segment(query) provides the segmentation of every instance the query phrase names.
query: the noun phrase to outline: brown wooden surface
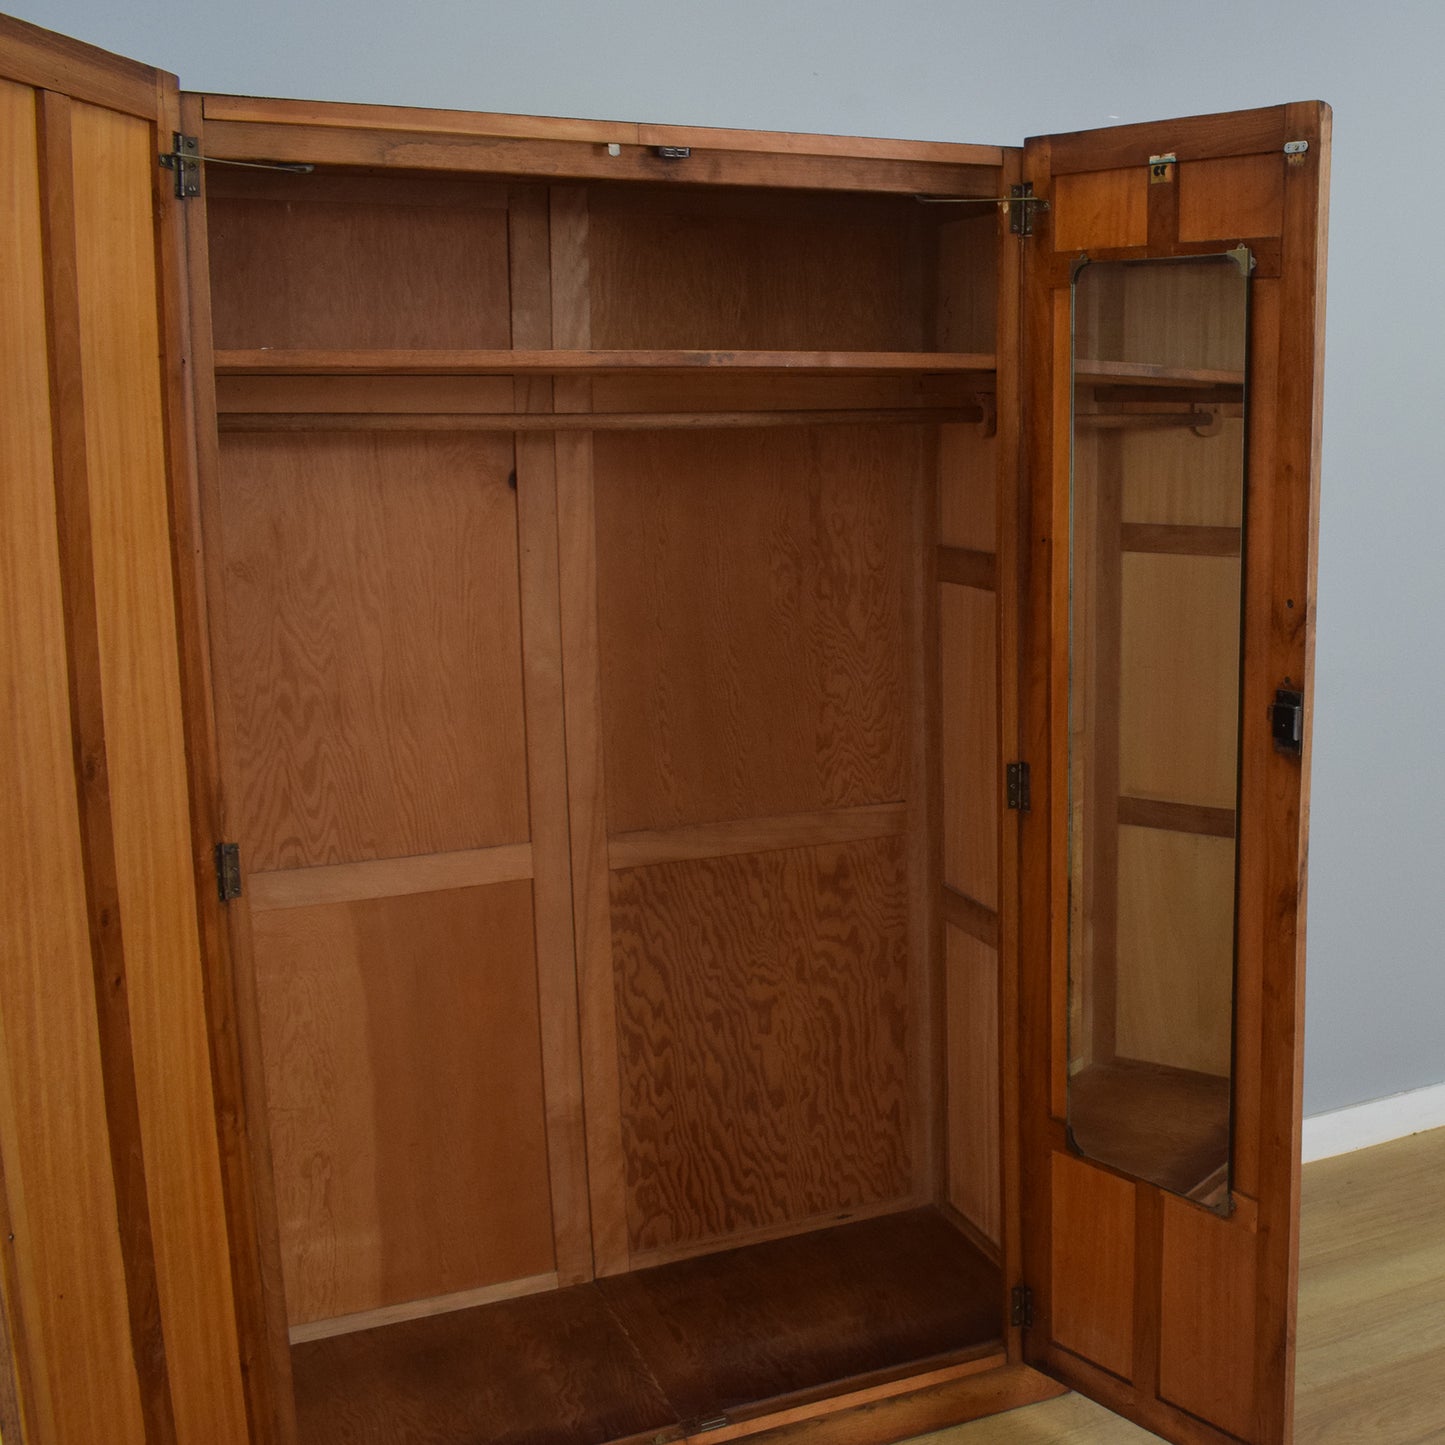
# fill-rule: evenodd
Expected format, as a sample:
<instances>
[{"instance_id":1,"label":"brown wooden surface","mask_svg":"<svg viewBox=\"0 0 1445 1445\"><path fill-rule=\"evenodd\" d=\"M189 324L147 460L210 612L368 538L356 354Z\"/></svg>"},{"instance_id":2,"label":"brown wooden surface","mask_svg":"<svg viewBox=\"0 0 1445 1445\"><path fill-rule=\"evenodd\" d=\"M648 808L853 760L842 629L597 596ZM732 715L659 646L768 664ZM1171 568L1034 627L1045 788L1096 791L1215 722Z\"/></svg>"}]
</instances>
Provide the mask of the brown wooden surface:
<instances>
[{"instance_id":1,"label":"brown wooden surface","mask_svg":"<svg viewBox=\"0 0 1445 1445\"><path fill-rule=\"evenodd\" d=\"M136 361L161 355L158 261L153 196L157 125L77 103L71 116L77 287L99 687L104 717L105 767L115 851L115 903L123 920L126 984L140 1126L154 1239L159 1300L177 1437L236 1441L244 1428L201 978L172 559L167 409L180 399L166 396L161 366Z\"/></svg>"},{"instance_id":2,"label":"brown wooden surface","mask_svg":"<svg viewBox=\"0 0 1445 1445\"><path fill-rule=\"evenodd\" d=\"M922 1209L605 1280L599 1287L683 1421L708 1419L833 1382L947 1354L998 1338L997 1270L936 1213Z\"/></svg>"},{"instance_id":3,"label":"brown wooden surface","mask_svg":"<svg viewBox=\"0 0 1445 1445\"><path fill-rule=\"evenodd\" d=\"M273 124L268 121L208 120L208 155L222 159L272 161L514 176L545 176L562 180L650 181L671 185L780 188L991 197L997 195L997 165L867 157L816 156L752 150L746 143L737 151L702 149L681 163L658 156L652 147L624 145L621 156L611 157L603 144L575 139L541 139L443 133L427 129L426 112L417 112L421 128L386 130L350 127L344 116L332 114L314 124Z\"/></svg>"},{"instance_id":4,"label":"brown wooden surface","mask_svg":"<svg viewBox=\"0 0 1445 1445\"><path fill-rule=\"evenodd\" d=\"M1281 237L1250 240L1262 262L1252 284L1249 544L1245 615L1238 952L1235 1117L1236 1185L1253 1189L1259 1208L1239 1209L1227 1228L1259 1231L1246 1243L1186 1264L1182 1249L1165 1266L1162 1236L1166 1214L1148 1194L1124 1253L1133 1252L1136 1307L1130 1359L1148 1361L1151 1335L1187 1340L1187 1310L1235 1311L1233 1338L1255 1340L1248 1361L1198 1349L1186 1366L1187 1341L1175 1362L1176 1392L1189 1391L1195 1411L1272 1445L1289 1436L1299 1124L1300 906L1306 809L1300 765L1273 752L1265 728L1252 726L1283 676L1308 684L1313 542L1316 511L1324 173L1327 167L1328 111L1310 105L1060 138L1030 146L1029 166L1038 190L1056 197L1048 228L1057 246L1058 190L1050 185L1051 166L1081 175L1135 166L1135 152L1177 149L1182 196L1192 162L1275 153L1284 138L1309 140L1308 159L1285 164ZM1163 1380L1144 1375L1130 1385L1057 1346L1059 1300L1057 1287L1039 1301L1030 1352L1061 1378L1177 1441L1219 1441L1225 1435L1159 1398ZM1234 527L1221 493L1206 487L1190 505L1169 476L1183 449L1198 444L1186 430L1124 432L1127 446L1163 447L1148 486L1125 498L1125 520L1148 525ZM1038 503L1052 515L1062 476L1060 389L1041 371L1036 439ZM1030 305L1040 356L1058 356L1070 253L1035 266ZM1150 234L1149 247L1161 254L1233 244L1239 238L1228 186L1211 182L1218 211L1190 215L1198 241ZM1035 591L1038 657L1028 694L1033 724L1046 739L1048 688L1062 699L1067 678L1047 671L1047 618L1058 593ZM1025 988L1036 1054L1050 1037L1058 1089L1056 992L1041 955ZM1056 1103L1038 1085L1026 1120L1031 1173L1046 1185L1040 1164L1060 1142L1046 1115ZM1030 1251L1037 1260L1059 1259L1068 1215L1057 1208L1030 1224ZM1037 898L1045 898L1050 828L1036 834L1024 862ZM1176 567L1231 564L1233 559L1133 553L1126 560L1126 574L1140 562ZM1230 797L1190 797L1129 785L1125 794L1227 809ZM1269 212L1262 160L1241 201L1258 217ZM1043 561L1049 554L1049 530L1038 528ZM1151 845L1187 834L1152 831ZM1226 839L1195 836L1190 845L1226 844ZM1173 1271L1169 1294L1161 1297L1165 1269ZM1232 364L1222 352L1213 364L1226 373ZM1158 379L1179 361L1165 356ZM1208 1266L1226 1277L1204 1282Z\"/></svg>"},{"instance_id":5,"label":"brown wooden surface","mask_svg":"<svg viewBox=\"0 0 1445 1445\"><path fill-rule=\"evenodd\" d=\"M458 1441L503 1440L520 1445L599 1445L636 1436L676 1438L676 1415L596 1286L583 1286L298 1345L293 1353L301 1437L310 1445L455 1445Z\"/></svg>"},{"instance_id":6,"label":"brown wooden surface","mask_svg":"<svg viewBox=\"0 0 1445 1445\"><path fill-rule=\"evenodd\" d=\"M946 929L947 1093L947 1127L948 1149L947 1200L987 1239L998 1246L1002 1239L1000 1168L999 956L996 949L952 927Z\"/></svg>"},{"instance_id":7,"label":"brown wooden surface","mask_svg":"<svg viewBox=\"0 0 1445 1445\"><path fill-rule=\"evenodd\" d=\"M150 67L8 16L0 16L0 76L23 85L150 120L156 116L158 87L162 82L161 73ZM172 94L175 81L167 76Z\"/></svg>"},{"instance_id":8,"label":"brown wooden surface","mask_svg":"<svg viewBox=\"0 0 1445 1445\"><path fill-rule=\"evenodd\" d=\"M826 809L811 813L688 825L663 829L646 829L614 834L608 842L609 865L614 870L649 866L653 864L800 848L901 835L906 831L907 811L902 803L878 803L849 808Z\"/></svg>"},{"instance_id":9,"label":"brown wooden surface","mask_svg":"<svg viewBox=\"0 0 1445 1445\"><path fill-rule=\"evenodd\" d=\"M1061 1152L1052 1156L1052 1255L1049 1275L1054 1304L1049 1334L1060 1345L1127 1380L1133 1371L1135 1270L1134 1265L1135 1211L1134 1186Z\"/></svg>"},{"instance_id":10,"label":"brown wooden surface","mask_svg":"<svg viewBox=\"0 0 1445 1445\"><path fill-rule=\"evenodd\" d=\"M944 814L943 882L988 907L996 906L998 895L998 782L1002 764L998 756L996 647L997 603L991 592L947 583L939 589L941 652L942 717L941 737Z\"/></svg>"},{"instance_id":11,"label":"brown wooden surface","mask_svg":"<svg viewBox=\"0 0 1445 1445\"><path fill-rule=\"evenodd\" d=\"M437 893L257 913L253 921L268 1095L290 1320L299 1323L545 1273L554 1267L548 1181L530 884L523 881Z\"/></svg>"},{"instance_id":12,"label":"brown wooden surface","mask_svg":"<svg viewBox=\"0 0 1445 1445\"><path fill-rule=\"evenodd\" d=\"M1242 537L1238 528L1169 525L1165 524L1123 523L1121 531L1121 542L1123 551L1162 553L1180 555L1238 557L1241 552Z\"/></svg>"},{"instance_id":13,"label":"brown wooden surface","mask_svg":"<svg viewBox=\"0 0 1445 1445\"><path fill-rule=\"evenodd\" d=\"M0 821L10 844L0 911L0 1013L4 1066L0 1076L0 1137L19 1291L9 1302L22 1318L35 1392L33 1428L69 1445L104 1437L138 1445L144 1435L108 1138L104 1079L97 1019L68 682L66 620L53 471L57 463L49 370L36 96L31 89L0 81L0 174L7 201L0 214L7 265L0 291L0 327L10 359L0 371L0 397L8 423L0 431L0 527L1 659L11 741L0 776Z\"/></svg>"},{"instance_id":14,"label":"brown wooden surface","mask_svg":"<svg viewBox=\"0 0 1445 1445\"><path fill-rule=\"evenodd\" d=\"M617 349L808 350L917 353L926 349L922 272L913 259L912 228L918 209L910 199L812 196L781 197L774 193L657 191L594 187L589 195L592 286L592 345Z\"/></svg>"},{"instance_id":15,"label":"brown wooden surface","mask_svg":"<svg viewBox=\"0 0 1445 1445\"><path fill-rule=\"evenodd\" d=\"M507 114L220 95L205 96L205 115L212 120L245 120L297 125L336 122L355 129L426 129L487 136L571 139L618 144L711 146L730 151L754 150L766 153L941 161L959 164L998 165L1003 153L998 147L961 143L828 135Z\"/></svg>"},{"instance_id":16,"label":"brown wooden surface","mask_svg":"<svg viewBox=\"0 0 1445 1445\"><path fill-rule=\"evenodd\" d=\"M1229 1078L1127 1059L1116 1059L1112 1063L1088 1065L1071 1079L1069 1121L1075 1142L1085 1155L1135 1177L1146 1179L1176 1193L1191 1194L1213 1177L1228 1155L1230 1115Z\"/></svg>"},{"instance_id":17,"label":"brown wooden surface","mask_svg":"<svg viewBox=\"0 0 1445 1445\"><path fill-rule=\"evenodd\" d=\"M226 564L226 652L240 788L236 823L248 870L330 864L520 842L528 837L515 494L507 485L514 458L510 439L481 436L325 436L233 438L225 443L221 545Z\"/></svg>"},{"instance_id":18,"label":"brown wooden surface","mask_svg":"<svg viewBox=\"0 0 1445 1445\"><path fill-rule=\"evenodd\" d=\"M729 1234L903 1198L911 1189L906 891L903 849L896 838L664 865L613 874L612 907L618 1041L631 1249L642 1250L727 1239Z\"/></svg>"},{"instance_id":19,"label":"brown wooden surface","mask_svg":"<svg viewBox=\"0 0 1445 1445\"><path fill-rule=\"evenodd\" d=\"M1234 839L1236 833L1236 814L1234 809L1168 802L1156 799L1121 796L1118 801L1118 823L1122 826L1141 827Z\"/></svg>"},{"instance_id":20,"label":"brown wooden surface","mask_svg":"<svg viewBox=\"0 0 1445 1445\"><path fill-rule=\"evenodd\" d=\"M998 1270L934 1212L923 1209L537 1295L297 1346L295 1360L303 1435L310 1445L348 1445L404 1439L443 1445L474 1438L597 1444L646 1432L650 1438L679 1439L692 1424L724 1414L737 1423L756 1421L763 1440L804 1423L774 1417L798 1402L815 1403L826 1417L831 1394L860 1394L859 1404L902 1406L912 1372L933 1388L940 1366L981 1357L979 1380L1003 1373L985 1369L999 1326ZM974 1387L986 1399L1014 1399L996 1380ZM869 1401L866 1392L887 1380L890 1393Z\"/></svg>"},{"instance_id":21,"label":"brown wooden surface","mask_svg":"<svg viewBox=\"0 0 1445 1445\"><path fill-rule=\"evenodd\" d=\"M216 354L218 376L265 375L363 376L396 374L482 376L534 371L553 374L664 373L714 369L804 375L872 376L901 372L927 374L974 373L985 376L994 369L993 355L889 349L721 349L591 349L586 345L574 348L501 350L332 348L326 349L224 350Z\"/></svg>"},{"instance_id":22,"label":"brown wooden surface","mask_svg":"<svg viewBox=\"0 0 1445 1445\"><path fill-rule=\"evenodd\" d=\"M897 494L915 484L923 463L921 438L907 432L853 429L729 434L702 439L676 435L599 435L595 442L598 590L609 831L617 832L899 800L905 789L903 610L907 532Z\"/></svg>"},{"instance_id":23,"label":"brown wooden surface","mask_svg":"<svg viewBox=\"0 0 1445 1445\"><path fill-rule=\"evenodd\" d=\"M211 168L207 189L214 335L218 349L330 349L503 348L510 344L506 188L499 186L409 186L391 181L307 176L259 177Z\"/></svg>"},{"instance_id":24,"label":"brown wooden surface","mask_svg":"<svg viewBox=\"0 0 1445 1445\"><path fill-rule=\"evenodd\" d=\"M998 912L945 885L942 890L941 912L945 922L992 948L998 948L1001 934L1001 920Z\"/></svg>"}]
</instances>

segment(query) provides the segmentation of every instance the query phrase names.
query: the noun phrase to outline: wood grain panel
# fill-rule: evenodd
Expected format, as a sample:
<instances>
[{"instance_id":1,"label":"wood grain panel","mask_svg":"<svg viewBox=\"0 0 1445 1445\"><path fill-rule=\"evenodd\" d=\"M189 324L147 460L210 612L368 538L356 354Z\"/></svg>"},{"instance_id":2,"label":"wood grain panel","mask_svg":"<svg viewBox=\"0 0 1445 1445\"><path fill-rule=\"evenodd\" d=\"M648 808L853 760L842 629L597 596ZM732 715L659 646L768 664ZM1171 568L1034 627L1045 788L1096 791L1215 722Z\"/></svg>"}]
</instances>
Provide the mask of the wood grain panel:
<instances>
[{"instance_id":1,"label":"wood grain panel","mask_svg":"<svg viewBox=\"0 0 1445 1445\"><path fill-rule=\"evenodd\" d=\"M1285 157L1279 152L1195 161L1178 169L1179 211L1179 241L1221 240L1224 245L1245 238L1280 235L1283 227L1283 214Z\"/></svg>"},{"instance_id":2,"label":"wood grain panel","mask_svg":"<svg viewBox=\"0 0 1445 1445\"><path fill-rule=\"evenodd\" d=\"M1244 1439L1260 1438L1254 1411L1256 1258L1257 1238L1241 1216L1225 1220L1167 1196L1163 1201L1163 1235L1159 1375L1159 1396Z\"/></svg>"},{"instance_id":3,"label":"wood grain panel","mask_svg":"<svg viewBox=\"0 0 1445 1445\"><path fill-rule=\"evenodd\" d=\"M452 892L258 913L254 919L257 980L290 1322L300 1323L550 1272L553 1264L530 884L515 882Z\"/></svg>"},{"instance_id":4,"label":"wood grain panel","mask_svg":"<svg viewBox=\"0 0 1445 1445\"><path fill-rule=\"evenodd\" d=\"M1201 438L1188 428L1125 431L1121 439L1123 478L1123 519L1126 524L1151 524L1239 529L1242 519L1243 419L1226 417L1217 436Z\"/></svg>"},{"instance_id":5,"label":"wood grain panel","mask_svg":"<svg viewBox=\"0 0 1445 1445\"><path fill-rule=\"evenodd\" d=\"M511 439L477 435L335 435L227 437L224 447L222 534L226 586L225 635L240 788L235 804L248 869L274 869L519 843L528 837L515 493L507 485L513 457Z\"/></svg>"},{"instance_id":6,"label":"wood grain panel","mask_svg":"<svg viewBox=\"0 0 1445 1445\"><path fill-rule=\"evenodd\" d=\"M170 530L171 511L162 374L153 183L156 148L154 124L78 103L71 108L79 332L99 674L104 716L105 754L140 1125L177 1436L184 1440L239 1441L246 1434L212 1088L197 918Z\"/></svg>"},{"instance_id":7,"label":"wood grain panel","mask_svg":"<svg viewBox=\"0 0 1445 1445\"><path fill-rule=\"evenodd\" d=\"M30 1428L61 1445L86 1445L98 1439L141 1445L144 1433L118 1233L97 1025L67 681L66 641L54 490L35 96L31 89L0 80L0 249L8 259L0 286L0 336L7 359L0 374L0 650L0 697L4 698L6 744L0 768L0 833L6 840L6 866L0 874L0 1140L18 1289L8 1307L23 1320L36 1412Z\"/></svg>"},{"instance_id":8,"label":"wood grain panel","mask_svg":"<svg viewBox=\"0 0 1445 1445\"><path fill-rule=\"evenodd\" d=\"M1135 1185L1057 1151L1051 1158L1051 1332L1054 1342L1127 1380L1133 1368L1134 1295Z\"/></svg>"},{"instance_id":9,"label":"wood grain panel","mask_svg":"<svg viewBox=\"0 0 1445 1445\"><path fill-rule=\"evenodd\" d=\"M994 206L980 206L956 218L950 214L951 208L941 208L934 245L936 258L936 298L935 345L944 350L994 350L998 333L999 279L998 213Z\"/></svg>"},{"instance_id":10,"label":"wood grain panel","mask_svg":"<svg viewBox=\"0 0 1445 1445\"><path fill-rule=\"evenodd\" d=\"M993 593L948 584L940 587L944 882L991 908L998 903L998 820L1000 773L998 753L996 651L996 601Z\"/></svg>"},{"instance_id":11,"label":"wood grain panel","mask_svg":"<svg viewBox=\"0 0 1445 1445\"><path fill-rule=\"evenodd\" d=\"M612 891L617 1021L631 1245L636 1250L725 1238L738 1232L906 1196L911 1188L906 884L902 841L885 839L820 848L663 865L613 874Z\"/></svg>"},{"instance_id":12,"label":"wood grain panel","mask_svg":"<svg viewBox=\"0 0 1445 1445\"><path fill-rule=\"evenodd\" d=\"M925 349L920 240L915 237L916 202L870 197L832 198L593 187L589 195L592 290L592 344L601 347L704 347L722 349L793 348L916 351Z\"/></svg>"},{"instance_id":13,"label":"wood grain panel","mask_svg":"<svg viewBox=\"0 0 1445 1445\"><path fill-rule=\"evenodd\" d=\"M1119 828L1119 884L1117 994L1117 1053L1122 1057L1224 1076L1230 1071L1233 1024L1234 906L1235 848L1233 839L1123 826Z\"/></svg>"},{"instance_id":14,"label":"wood grain panel","mask_svg":"<svg viewBox=\"0 0 1445 1445\"><path fill-rule=\"evenodd\" d=\"M373 898L424 893L534 877L532 845L514 844L494 848L378 860L370 862L254 873L246 880L244 892L253 910L300 907Z\"/></svg>"},{"instance_id":15,"label":"wood grain panel","mask_svg":"<svg viewBox=\"0 0 1445 1445\"><path fill-rule=\"evenodd\" d=\"M989 1240L1001 1244L1000 1172L999 965L996 950L952 927L945 930L946 942L948 1201Z\"/></svg>"},{"instance_id":16,"label":"wood grain panel","mask_svg":"<svg viewBox=\"0 0 1445 1445\"><path fill-rule=\"evenodd\" d=\"M1119 784L1123 795L1233 809L1238 785L1237 741L1239 709L1240 565L1239 559L1127 552L1122 559L1122 648L1119 714L1120 762Z\"/></svg>"},{"instance_id":17,"label":"wood grain panel","mask_svg":"<svg viewBox=\"0 0 1445 1445\"><path fill-rule=\"evenodd\" d=\"M905 655L903 621L907 514L897 499L917 482L923 462L922 435L908 430L849 428L708 436L607 434L596 437L598 590L609 830L613 833L727 819L779 815L899 800L904 794Z\"/></svg>"},{"instance_id":18,"label":"wood grain panel","mask_svg":"<svg viewBox=\"0 0 1445 1445\"><path fill-rule=\"evenodd\" d=\"M441 193L446 204L429 203L425 191L385 182L315 176L220 179L213 167L206 178L214 334L218 347L508 347L510 343L506 193L495 186L476 186L466 198L454 187Z\"/></svg>"},{"instance_id":19,"label":"wood grain panel","mask_svg":"<svg viewBox=\"0 0 1445 1445\"><path fill-rule=\"evenodd\" d=\"M944 425L939 434L940 543L985 552L994 552L997 536L997 438L983 435L978 425Z\"/></svg>"},{"instance_id":20,"label":"wood grain panel","mask_svg":"<svg viewBox=\"0 0 1445 1445\"><path fill-rule=\"evenodd\" d=\"M1059 251L1097 250L1144 245L1147 238L1148 175L1145 167L1087 172L1055 176L1050 218L1054 248Z\"/></svg>"}]
</instances>

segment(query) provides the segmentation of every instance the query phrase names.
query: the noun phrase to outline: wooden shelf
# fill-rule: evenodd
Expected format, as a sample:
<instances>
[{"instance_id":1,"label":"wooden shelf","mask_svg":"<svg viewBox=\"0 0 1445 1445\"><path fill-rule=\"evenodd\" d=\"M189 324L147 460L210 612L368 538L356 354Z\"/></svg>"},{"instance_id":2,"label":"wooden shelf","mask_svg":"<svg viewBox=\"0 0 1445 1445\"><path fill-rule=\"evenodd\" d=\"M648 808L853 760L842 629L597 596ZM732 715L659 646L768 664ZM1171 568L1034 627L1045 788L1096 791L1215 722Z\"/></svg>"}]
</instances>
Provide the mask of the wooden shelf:
<instances>
[{"instance_id":1,"label":"wooden shelf","mask_svg":"<svg viewBox=\"0 0 1445 1445\"><path fill-rule=\"evenodd\" d=\"M1076 362L1075 384L1088 386L1113 385L1203 388L1242 388L1245 380L1243 371L1181 367L1138 362L1109 361L1084 359Z\"/></svg>"},{"instance_id":2,"label":"wooden shelf","mask_svg":"<svg viewBox=\"0 0 1445 1445\"><path fill-rule=\"evenodd\" d=\"M992 377L997 362L993 354L919 352L634 350L371 350L263 349L215 351L216 375L512 375L516 374L589 375L710 371L714 370L758 374L780 373L810 375L968 374Z\"/></svg>"}]
</instances>

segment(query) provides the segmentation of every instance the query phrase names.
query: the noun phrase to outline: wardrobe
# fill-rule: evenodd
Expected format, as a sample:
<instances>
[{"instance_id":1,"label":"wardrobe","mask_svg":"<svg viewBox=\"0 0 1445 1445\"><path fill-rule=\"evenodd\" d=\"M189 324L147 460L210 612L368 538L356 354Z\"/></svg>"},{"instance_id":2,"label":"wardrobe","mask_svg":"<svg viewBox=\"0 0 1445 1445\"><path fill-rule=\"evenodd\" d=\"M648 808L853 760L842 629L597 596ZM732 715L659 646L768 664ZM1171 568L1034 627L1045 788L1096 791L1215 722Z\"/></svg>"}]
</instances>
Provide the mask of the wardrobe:
<instances>
[{"instance_id":1,"label":"wardrobe","mask_svg":"<svg viewBox=\"0 0 1445 1445\"><path fill-rule=\"evenodd\" d=\"M1289 1441L1298 1235L1302 972L1329 109L1315 102L989 145L871 140L188 94L167 74L11 20L0 22L4 376L5 894L0 1002L6 1445L257 1445L889 1442L1078 1389L1170 1441Z\"/></svg>"}]
</instances>

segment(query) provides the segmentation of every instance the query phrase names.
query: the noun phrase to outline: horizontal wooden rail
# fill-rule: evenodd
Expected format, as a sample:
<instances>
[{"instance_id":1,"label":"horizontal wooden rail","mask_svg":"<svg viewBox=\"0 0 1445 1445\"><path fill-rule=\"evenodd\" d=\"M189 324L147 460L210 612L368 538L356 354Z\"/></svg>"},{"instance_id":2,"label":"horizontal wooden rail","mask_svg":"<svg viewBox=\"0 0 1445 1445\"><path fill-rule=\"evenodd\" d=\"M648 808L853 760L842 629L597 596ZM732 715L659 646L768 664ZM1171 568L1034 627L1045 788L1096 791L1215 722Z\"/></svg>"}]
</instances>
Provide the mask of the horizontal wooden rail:
<instances>
[{"instance_id":1,"label":"horizontal wooden rail","mask_svg":"<svg viewBox=\"0 0 1445 1445\"><path fill-rule=\"evenodd\" d=\"M608 845L609 865L614 871L666 863L818 846L900 835L905 829L908 805L901 801L797 814L723 821L661 829L637 830L612 835Z\"/></svg>"},{"instance_id":2,"label":"horizontal wooden rail","mask_svg":"<svg viewBox=\"0 0 1445 1445\"><path fill-rule=\"evenodd\" d=\"M1235 558L1241 556L1242 534L1240 528L1183 525L1126 523L1121 526L1121 549L1127 552Z\"/></svg>"},{"instance_id":3,"label":"horizontal wooden rail","mask_svg":"<svg viewBox=\"0 0 1445 1445\"><path fill-rule=\"evenodd\" d=\"M945 884L942 890L942 915L945 922L994 949L999 948L1000 934L999 918L996 910Z\"/></svg>"},{"instance_id":4,"label":"horizontal wooden rail","mask_svg":"<svg viewBox=\"0 0 1445 1445\"><path fill-rule=\"evenodd\" d=\"M255 872L247 878L242 888L253 909L264 910L302 907L445 890L528 879L534 875L531 843L517 843L488 848L302 868Z\"/></svg>"},{"instance_id":5,"label":"horizontal wooden rail","mask_svg":"<svg viewBox=\"0 0 1445 1445\"><path fill-rule=\"evenodd\" d=\"M996 589L996 558L994 553L951 546L939 546L937 550L938 581L992 591Z\"/></svg>"},{"instance_id":6,"label":"horizontal wooden rail","mask_svg":"<svg viewBox=\"0 0 1445 1445\"><path fill-rule=\"evenodd\" d=\"M427 375L598 374L717 371L834 375L931 374L959 373L994 374L997 357L987 353L907 352L664 350L485 350L423 349L368 350L263 348L247 350L216 350L213 362L217 375Z\"/></svg>"},{"instance_id":7,"label":"horizontal wooden rail","mask_svg":"<svg viewBox=\"0 0 1445 1445\"><path fill-rule=\"evenodd\" d=\"M1132 797L1120 797L1118 801L1118 824L1196 835L1233 838L1236 831L1236 813L1231 809Z\"/></svg>"},{"instance_id":8,"label":"horizontal wooden rail","mask_svg":"<svg viewBox=\"0 0 1445 1445\"><path fill-rule=\"evenodd\" d=\"M695 430L807 426L876 425L926 425L978 421L982 413L977 407L720 412L574 413L426 413L422 412L256 413L220 413L217 428L224 432L294 433L332 431L452 431L493 432Z\"/></svg>"}]
</instances>

